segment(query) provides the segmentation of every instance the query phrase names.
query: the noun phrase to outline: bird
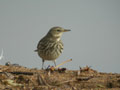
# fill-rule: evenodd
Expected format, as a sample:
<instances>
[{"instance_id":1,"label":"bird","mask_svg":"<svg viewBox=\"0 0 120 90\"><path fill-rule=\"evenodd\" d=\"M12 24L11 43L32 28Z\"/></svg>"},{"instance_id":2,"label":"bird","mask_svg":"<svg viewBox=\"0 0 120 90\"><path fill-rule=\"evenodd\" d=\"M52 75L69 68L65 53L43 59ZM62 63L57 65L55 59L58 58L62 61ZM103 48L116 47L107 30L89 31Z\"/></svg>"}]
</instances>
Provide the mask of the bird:
<instances>
[{"instance_id":1,"label":"bird","mask_svg":"<svg viewBox=\"0 0 120 90\"><path fill-rule=\"evenodd\" d=\"M64 32L72 31L69 29L65 29L61 27L57 26L54 27L52 27L48 32L39 42L37 46L37 49L35 50L34 51L38 53L38 56L42 58L42 68L43 70L44 63L46 60L51 61L53 61L55 66L56 66L56 59L62 54L64 46L63 47L63 42L61 41L61 37Z\"/></svg>"}]
</instances>

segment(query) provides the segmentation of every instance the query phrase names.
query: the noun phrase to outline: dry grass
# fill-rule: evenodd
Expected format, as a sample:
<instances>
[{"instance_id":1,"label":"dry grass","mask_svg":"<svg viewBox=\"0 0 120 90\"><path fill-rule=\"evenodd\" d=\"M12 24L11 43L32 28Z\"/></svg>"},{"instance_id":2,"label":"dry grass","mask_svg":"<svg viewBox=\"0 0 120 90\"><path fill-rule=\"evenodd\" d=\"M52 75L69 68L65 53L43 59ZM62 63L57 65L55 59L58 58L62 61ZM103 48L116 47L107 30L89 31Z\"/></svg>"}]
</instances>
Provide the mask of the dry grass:
<instances>
[{"instance_id":1,"label":"dry grass","mask_svg":"<svg viewBox=\"0 0 120 90\"><path fill-rule=\"evenodd\" d=\"M81 70L76 70L72 71L72 70L61 69L57 70L52 68L52 69L50 68L46 70L43 70L31 69L20 66L11 66L13 65L8 66L4 66L0 65L0 90L120 90L120 74L114 73L102 73L92 69L91 68L86 66L86 67L79 69Z\"/></svg>"}]
</instances>

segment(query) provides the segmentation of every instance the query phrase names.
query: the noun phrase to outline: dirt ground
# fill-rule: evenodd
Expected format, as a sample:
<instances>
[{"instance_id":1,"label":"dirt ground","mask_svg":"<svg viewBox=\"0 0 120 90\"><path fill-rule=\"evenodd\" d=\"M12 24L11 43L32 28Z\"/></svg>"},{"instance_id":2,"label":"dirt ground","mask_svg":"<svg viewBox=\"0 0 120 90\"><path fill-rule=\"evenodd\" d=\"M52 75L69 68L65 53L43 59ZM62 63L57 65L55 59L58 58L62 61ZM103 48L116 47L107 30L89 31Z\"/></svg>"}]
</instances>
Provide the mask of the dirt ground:
<instances>
[{"instance_id":1,"label":"dirt ground","mask_svg":"<svg viewBox=\"0 0 120 90\"><path fill-rule=\"evenodd\" d=\"M9 65L0 65L0 90L120 90L120 74L116 73L105 73L99 72L95 70L94 70L87 66L82 68L79 69L81 70L69 70L65 68L60 68L56 69L53 67L48 67L47 69L41 70L33 68L31 69L22 66L16 65L11 65L7 64Z\"/></svg>"}]
</instances>

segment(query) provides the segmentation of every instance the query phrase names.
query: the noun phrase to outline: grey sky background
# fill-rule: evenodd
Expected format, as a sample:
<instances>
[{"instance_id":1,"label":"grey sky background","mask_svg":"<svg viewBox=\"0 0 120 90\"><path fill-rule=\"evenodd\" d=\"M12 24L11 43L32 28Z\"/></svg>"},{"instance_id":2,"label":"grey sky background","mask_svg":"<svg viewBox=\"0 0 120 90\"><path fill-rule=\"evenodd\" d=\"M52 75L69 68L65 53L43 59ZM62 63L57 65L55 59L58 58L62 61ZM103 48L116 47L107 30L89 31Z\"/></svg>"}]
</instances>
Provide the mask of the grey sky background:
<instances>
[{"instance_id":1,"label":"grey sky background","mask_svg":"<svg viewBox=\"0 0 120 90\"><path fill-rule=\"evenodd\" d=\"M67 29L71 29L73 31L65 33L62 37L62 40L64 44L64 51L61 56L57 59L57 64L59 64L64 61L72 58L74 60L73 61L66 64L61 67L66 67L69 69L79 69L79 66L83 67L87 65L92 67L92 68L101 72L113 72L120 73L120 0L58 0L4 0L0 0L0 54L3 47L4 53L4 57L6 58L2 60L1 59L0 64L3 65L8 61L12 63L17 63L24 66L32 68L41 68L41 59L34 51L40 39L48 32L51 27L56 26L60 26ZM53 65L53 62L45 62L45 65Z\"/></svg>"}]
</instances>

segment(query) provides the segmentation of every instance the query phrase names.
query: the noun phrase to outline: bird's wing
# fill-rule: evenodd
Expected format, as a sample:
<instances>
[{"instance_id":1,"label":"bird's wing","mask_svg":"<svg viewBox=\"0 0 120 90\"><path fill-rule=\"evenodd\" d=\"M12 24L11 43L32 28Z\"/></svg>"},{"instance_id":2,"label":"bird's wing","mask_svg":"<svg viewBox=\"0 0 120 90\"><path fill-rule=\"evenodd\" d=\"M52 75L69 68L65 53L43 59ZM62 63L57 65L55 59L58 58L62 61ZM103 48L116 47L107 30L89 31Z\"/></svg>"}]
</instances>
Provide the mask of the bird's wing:
<instances>
[{"instance_id":1,"label":"bird's wing","mask_svg":"<svg viewBox=\"0 0 120 90\"><path fill-rule=\"evenodd\" d=\"M41 48L41 49L44 48L45 44L46 46L47 41L44 36L39 42L37 46L37 50Z\"/></svg>"}]
</instances>

